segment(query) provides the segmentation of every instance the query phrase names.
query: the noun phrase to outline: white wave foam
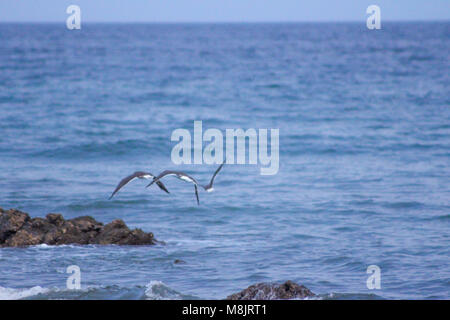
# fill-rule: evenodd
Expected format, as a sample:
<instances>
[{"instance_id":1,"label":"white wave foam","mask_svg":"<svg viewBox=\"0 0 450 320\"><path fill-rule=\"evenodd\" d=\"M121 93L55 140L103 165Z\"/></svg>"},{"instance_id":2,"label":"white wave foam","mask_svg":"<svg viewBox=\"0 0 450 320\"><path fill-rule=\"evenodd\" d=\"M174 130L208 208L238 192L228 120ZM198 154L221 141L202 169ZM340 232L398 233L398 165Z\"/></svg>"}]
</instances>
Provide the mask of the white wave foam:
<instances>
[{"instance_id":1,"label":"white wave foam","mask_svg":"<svg viewBox=\"0 0 450 320\"><path fill-rule=\"evenodd\" d=\"M53 247L47 244L38 244L40 245L31 246L35 248L46 249Z\"/></svg>"},{"instance_id":2,"label":"white wave foam","mask_svg":"<svg viewBox=\"0 0 450 320\"><path fill-rule=\"evenodd\" d=\"M29 288L18 288L20 289L3 287L0 286L0 300L13 300L22 299L40 294L45 293L49 291L49 289L43 288L39 286L37 286Z\"/></svg>"},{"instance_id":3,"label":"white wave foam","mask_svg":"<svg viewBox=\"0 0 450 320\"><path fill-rule=\"evenodd\" d=\"M163 282L155 280L151 280L146 286L145 294L148 299L151 300L179 300L183 298L181 294L167 286L163 283Z\"/></svg>"},{"instance_id":4,"label":"white wave foam","mask_svg":"<svg viewBox=\"0 0 450 320\"><path fill-rule=\"evenodd\" d=\"M43 243L45 244L41 244L29 246L29 248L44 249L50 249L69 248L78 248L95 247L95 245L87 244L89 245L85 245L67 244L50 245Z\"/></svg>"}]
</instances>

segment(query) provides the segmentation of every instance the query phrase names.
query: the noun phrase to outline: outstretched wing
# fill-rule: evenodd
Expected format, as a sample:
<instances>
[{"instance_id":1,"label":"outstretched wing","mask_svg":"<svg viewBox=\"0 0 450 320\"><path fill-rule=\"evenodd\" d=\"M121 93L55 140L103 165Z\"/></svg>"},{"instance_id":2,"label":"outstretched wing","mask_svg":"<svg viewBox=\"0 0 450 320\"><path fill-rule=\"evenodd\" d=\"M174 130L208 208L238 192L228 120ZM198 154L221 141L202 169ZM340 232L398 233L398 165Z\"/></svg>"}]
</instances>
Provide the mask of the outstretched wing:
<instances>
[{"instance_id":1,"label":"outstretched wing","mask_svg":"<svg viewBox=\"0 0 450 320\"><path fill-rule=\"evenodd\" d=\"M197 199L197 203L199 206L199 198L197 185L194 185L196 198Z\"/></svg>"},{"instance_id":2,"label":"outstretched wing","mask_svg":"<svg viewBox=\"0 0 450 320\"><path fill-rule=\"evenodd\" d=\"M145 187L147 187L151 186L154 183L158 183L163 177L171 175L175 176L179 179L185 181L193 183L194 185L198 185L198 183L194 178L183 172L179 171L166 170L153 179L154 180Z\"/></svg>"},{"instance_id":3,"label":"outstretched wing","mask_svg":"<svg viewBox=\"0 0 450 320\"><path fill-rule=\"evenodd\" d=\"M142 179L153 179L155 178L151 173L140 171L138 171L122 179L117 186L109 198L110 199L123 187L131 181L137 178ZM168 193L170 193L169 192L166 188L162 182L156 184L164 191Z\"/></svg>"},{"instance_id":4,"label":"outstretched wing","mask_svg":"<svg viewBox=\"0 0 450 320\"><path fill-rule=\"evenodd\" d=\"M157 181L156 183L160 189L166 192L166 193L170 193L165 186L161 181Z\"/></svg>"},{"instance_id":5,"label":"outstretched wing","mask_svg":"<svg viewBox=\"0 0 450 320\"><path fill-rule=\"evenodd\" d=\"M212 187L215 178L216 176L222 168L224 165L224 163L222 163L218 168L213 175L211 179L210 184Z\"/></svg>"},{"instance_id":6,"label":"outstretched wing","mask_svg":"<svg viewBox=\"0 0 450 320\"><path fill-rule=\"evenodd\" d=\"M159 182L160 179L167 175L171 174L171 171L167 170L165 170L156 177L154 178L152 182L151 182L145 187L147 188L151 186L152 184L156 182L156 183Z\"/></svg>"},{"instance_id":7,"label":"outstretched wing","mask_svg":"<svg viewBox=\"0 0 450 320\"><path fill-rule=\"evenodd\" d=\"M224 165L224 163L222 163L215 172L212 177L209 184L203 188L207 189L205 190L211 189L213 186L214 180L216 176L222 168Z\"/></svg>"}]
</instances>

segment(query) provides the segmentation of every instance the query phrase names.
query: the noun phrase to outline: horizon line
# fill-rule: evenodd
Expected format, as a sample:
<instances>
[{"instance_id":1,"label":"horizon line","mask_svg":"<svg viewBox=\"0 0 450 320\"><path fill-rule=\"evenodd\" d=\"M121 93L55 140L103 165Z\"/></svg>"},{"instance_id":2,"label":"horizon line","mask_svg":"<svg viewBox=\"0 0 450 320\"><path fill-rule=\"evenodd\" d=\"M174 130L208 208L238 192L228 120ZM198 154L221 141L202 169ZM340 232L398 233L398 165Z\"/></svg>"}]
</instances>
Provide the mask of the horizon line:
<instances>
[{"instance_id":1,"label":"horizon line","mask_svg":"<svg viewBox=\"0 0 450 320\"><path fill-rule=\"evenodd\" d=\"M329 23L350 22L366 22L365 18L360 19L346 19L324 20L222 20L218 21L208 20L156 20L152 21L142 20L129 21L123 20L82 20L82 23L298 23L321 22ZM450 22L450 18L438 19L430 18L416 19L405 19L401 18L399 19L383 19L384 22ZM0 20L0 23L55 23L66 22L66 18L61 20Z\"/></svg>"},{"instance_id":2,"label":"horizon line","mask_svg":"<svg viewBox=\"0 0 450 320\"><path fill-rule=\"evenodd\" d=\"M243 21L232 20L228 21L196 21L192 20L180 21L97 21L93 20L87 21L82 21L82 24L265 24L274 23L278 24L287 23L285 24L294 23L366 23L365 18L360 20L288 20L284 21L276 20L265 20ZM388 19L382 21L382 23L396 23L433 22L450 22L450 19L398 19L386 20ZM45 24L53 24L66 23L66 20L56 21L30 21L13 20L9 21L0 21L0 24L14 23Z\"/></svg>"}]
</instances>

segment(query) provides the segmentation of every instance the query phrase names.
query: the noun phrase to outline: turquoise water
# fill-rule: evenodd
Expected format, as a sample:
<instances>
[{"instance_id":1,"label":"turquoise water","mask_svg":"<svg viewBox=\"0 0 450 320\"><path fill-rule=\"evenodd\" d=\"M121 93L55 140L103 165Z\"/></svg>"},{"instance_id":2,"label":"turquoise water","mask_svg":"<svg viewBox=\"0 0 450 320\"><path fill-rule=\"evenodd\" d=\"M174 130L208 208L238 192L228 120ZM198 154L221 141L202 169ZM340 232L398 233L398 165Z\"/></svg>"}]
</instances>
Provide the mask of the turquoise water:
<instances>
[{"instance_id":1,"label":"turquoise water","mask_svg":"<svg viewBox=\"0 0 450 320\"><path fill-rule=\"evenodd\" d=\"M68 31L63 24L0 24L0 207L22 209L37 218L51 212L61 212L67 219L87 214L104 223L120 217L130 226L152 232L167 245L135 247L105 246L42 246L0 249L0 299L12 298L219 299L257 282L291 280L304 284L322 298L367 299L450 299L450 195L449 23L385 23L382 30L369 31L364 23L316 24L122 24L84 25L81 31ZM203 120L203 128L280 128L280 171L274 176L262 176L257 165L226 165L217 177L213 194L200 193L201 206L197 206L191 186L170 177L164 181L171 192L170 196L141 181L134 181L110 201L106 200L120 179L137 169L158 173L165 169L183 169L206 183L216 165L174 165L171 161L171 132L179 127L193 131L193 120ZM82 290L66 290L67 266L80 266ZM368 290L366 267L374 264L381 268L381 290ZM175 259L184 260L185 264L174 264Z\"/></svg>"}]
</instances>

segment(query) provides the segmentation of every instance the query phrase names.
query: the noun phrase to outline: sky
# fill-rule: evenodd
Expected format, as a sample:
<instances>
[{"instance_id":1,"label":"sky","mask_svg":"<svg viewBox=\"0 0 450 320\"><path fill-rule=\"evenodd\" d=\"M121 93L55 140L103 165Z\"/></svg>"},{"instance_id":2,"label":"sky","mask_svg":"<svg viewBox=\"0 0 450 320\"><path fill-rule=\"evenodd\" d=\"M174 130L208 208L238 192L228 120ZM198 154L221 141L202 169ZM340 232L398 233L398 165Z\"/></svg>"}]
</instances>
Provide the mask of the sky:
<instances>
[{"instance_id":1,"label":"sky","mask_svg":"<svg viewBox=\"0 0 450 320\"><path fill-rule=\"evenodd\" d=\"M68 16L65 9L70 5L75 4L81 8L81 22L269 22L352 21L365 21L368 16L366 10L368 6L374 4L379 6L381 10L381 17L382 21L450 20L450 0L300 0L0 0L0 22L65 22Z\"/></svg>"}]
</instances>

